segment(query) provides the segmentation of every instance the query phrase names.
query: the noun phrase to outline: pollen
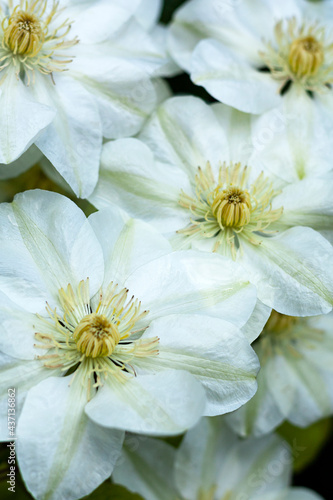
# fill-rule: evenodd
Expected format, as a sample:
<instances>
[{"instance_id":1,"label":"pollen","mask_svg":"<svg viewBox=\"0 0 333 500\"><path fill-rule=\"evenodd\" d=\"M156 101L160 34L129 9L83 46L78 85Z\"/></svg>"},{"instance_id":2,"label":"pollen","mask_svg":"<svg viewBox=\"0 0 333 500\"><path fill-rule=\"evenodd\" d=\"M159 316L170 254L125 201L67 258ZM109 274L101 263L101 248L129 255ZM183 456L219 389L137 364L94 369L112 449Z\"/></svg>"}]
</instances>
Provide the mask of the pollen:
<instances>
[{"instance_id":1,"label":"pollen","mask_svg":"<svg viewBox=\"0 0 333 500\"><path fill-rule=\"evenodd\" d=\"M77 350L86 356L94 358L99 357L109 356L113 353L121 338L117 326L110 321L103 315L93 313L83 318L74 330L73 337L76 343Z\"/></svg>"},{"instance_id":2,"label":"pollen","mask_svg":"<svg viewBox=\"0 0 333 500\"><path fill-rule=\"evenodd\" d=\"M30 56L36 56L41 49L44 39L44 34L38 17L31 13L22 11L15 12L9 19L7 28L4 33L4 42L14 54L18 54Z\"/></svg>"},{"instance_id":3,"label":"pollen","mask_svg":"<svg viewBox=\"0 0 333 500\"><path fill-rule=\"evenodd\" d=\"M289 60L290 67L297 77L300 78L306 76L312 76L316 74L324 62L324 50L322 44L316 40L313 36L306 36L308 37L299 38L293 41L290 47Z\"/></svg>"}]
</instances>

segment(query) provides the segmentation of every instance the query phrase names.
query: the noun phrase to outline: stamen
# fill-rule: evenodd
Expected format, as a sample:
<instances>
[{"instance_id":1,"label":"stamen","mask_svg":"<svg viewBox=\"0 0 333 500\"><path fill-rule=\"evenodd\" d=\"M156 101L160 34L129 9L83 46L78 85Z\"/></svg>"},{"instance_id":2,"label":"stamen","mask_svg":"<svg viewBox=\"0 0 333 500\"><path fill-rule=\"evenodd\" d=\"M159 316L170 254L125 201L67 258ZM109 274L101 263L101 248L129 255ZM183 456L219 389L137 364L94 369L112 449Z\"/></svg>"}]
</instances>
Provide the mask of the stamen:
<instances>
[{"instance_id":1,"label":"stamen","mask_svg":"<svg viewBox=\"0 0 333 500\"><path fill-rule=\"evenodd\" d=\"M297 39L292 42L289 55L289 62L291 69L295 74L299 78L306 76L311 76L316 74L324 62L324 52L322 44L317 41L313 36L309 36Z\"/></svg>"},{"instance_id":2,"label":"stamen","mask_svg":"<svg viewBox=\"0 0 333 500\"><path fill-rule=\"evenodd\" d=\"M271 210L271 199L277 194L273 189L271 183L261 173L250 187L248 182L249 172L248 167L242 167L240 163L220 166L217 180L215 180L211 166L208 162L204 171L200 166L195 179L196 187L194 197L188 195L182 191L180 195L179 204L192 214L191 223L192 224L176 232L191 238L216 238L213 251L217 251L221 246L223 251L229 248L234 259L236 255L236 251L240 246L239 236L247 238L249 242L256 245L260 244L261 239L257 233L268 234L268 226L280 218L283 209Z\"/></svg>"},{"instance_id":3,"label":"stamen","mask_svg":"<svg viewBox=\"0 0 333 500\"><path fill-rule=\"evenodd\" d=\"M84 317L77 326L74 331L73 337L76 343L77 350L86 356L95 358L101 356L110 356L114 351L116 346L119 342L120 336L117 326L111 322L103 315L93 313Z\"/></svg>"}]
</instances>

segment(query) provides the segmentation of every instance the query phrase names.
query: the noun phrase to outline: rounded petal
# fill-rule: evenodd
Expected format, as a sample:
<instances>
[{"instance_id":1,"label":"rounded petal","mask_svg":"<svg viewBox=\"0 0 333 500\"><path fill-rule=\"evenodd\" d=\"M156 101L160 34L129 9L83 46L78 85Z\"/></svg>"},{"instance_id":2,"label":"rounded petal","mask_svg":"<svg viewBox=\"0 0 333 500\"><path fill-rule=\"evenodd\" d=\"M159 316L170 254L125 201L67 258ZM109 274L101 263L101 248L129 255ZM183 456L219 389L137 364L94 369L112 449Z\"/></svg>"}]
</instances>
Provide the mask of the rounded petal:
<instances>
[{"instance_id":1,"label":"rounded petal","mask_svg":"<svg viewBox=\"0 0 333 500\"><path fill-rule=\"evenodd\" d=\"M184 369L190 373L199 380L205 389L207 401L205 415L220 415L235 410L248 401L257 390L256 377L259 367L258 359L247 340L235 326L219 319L194 314L190 316L184 315L170 316L153 321L149 328L142 337L159 337L159 355L155 358L146 358L142 360L142 366L158 370L163 369Z\"/></svg>"},{"instance_id":2,"label":"rounded petal","mask_svg":"<svg viewBox=\"0 0 333 500\"><path fill-rule=\"evenodd\" d=\"M10 67L6 72L6 76L0 87L0 128L1 132L0 137L0 164L10 164L19 158L35 141L47 126L51 123L55 116L55 112L53 106L49 106L49 103L40 103L38 98L35 101L32 93L17 76L15 67Z\"/></svg>"},{"instance_id":3,"label":"rounded petal","mask_svg":"<svg viewBox=\"0 0 333 500\"><path fill-rule=\"evenodd\" d=\"M200 42L193 53L191 69L191 77L194 83L202 86L214 97L218 100L247 113L259 114L280 104L280 98L277 93L278 83L271 78L270 75L260 72L253 68L242 58L215 40L208 39Z\"/></svg>"},{"instance_id":4,"label":"rounded petal","mask_svg":"<svg viewBox=\"0 0 333 500\"><path fill-rule=\"evenodd\" d=\"M109 477L120 453L124 436L122 432L115 430L104 429L89 421L84 412L87 395L86 389L81 384L77 377L69 387L70 377L50 378L42 382L29 391L19 421L17 433L18 438L17 445L19 466L24 480L28 489L37 500L47 497L51 500L75 500L90 493Z\"/></svg>"},{"instance_id":5,"label":"rounded petal","mask_svg":"<svg viewBox=\"0 0 333 500\"><path fill-rule=\"evenodd\" d=\"M97 292L103 280L104 265L102 251L94 233L82 211L71 201L67 198L58 194L39 190L33 190L17 195L12 204L3 204L0 208L0 236L1 240L0 261L0 289L15 303L34 313L43 313L46 300L57 301L59 288L66 288L69 283L75 287L82 280L90 277L90 288L91 296Z\"/></svg>"},{"instance_id":6,"label":"rounded petal","mask_svg":"<svg viewBox=\"0 0 333 500\"><path fill-rule=\"evenodd\" d=\"M63 75L56 77L56 86L51 79L46 79L37 76L33 89L38 100L58 111L55 119L36 142L37 146L50 161L70 186L78 197L86 198L92 192L97 182L102 143L102 126L97 106L92 96L78 83L73 79Z\"/></svg>"},{"instance_id":7,"label":"rounded petal","mask_svg":"<svg viewBox=\"0 0 333 500\"><path fill-rule=\"evenodd\" d=\"M122 285L128 277L139 267L153 260L169 253L173 250L168 240L146 223L126 217L122 212L115 207L110 208L94 213L89 217L89 221L94 230L103 250L105 266L104 281L104 286L108 286L111 281Z\"/></svg>"},{"instance_id":8,"label":"rounded petal","mask_svg":"<svg viewBox=\"0 0 333 500\"><path fill-rule=\"evenodd\" d=\"M204 392L199 382L185 371L172 370L130 378L123 383L109 379L108 382L86 406L86 413L93 421L104 427L119 429L150 435L168 435L179 434L196 424L204 412L205 402Z\"/></svg>"},{"instance_id":9,"label":"rounded petal","mask_svg":"<svg viewBox=\"0 0 333 500\"><path fill-rule=\"evenodd\" d=\"M145 436L135 435L129 435L125 439L122 454L115 467L112 477L113 481L124 486L129 490L135 493L139 493L145 500L176 500L178 495L174 485L173 474L173 470L175 458L175 448L161 440L149 438Z\"/></svg>"},{"instance_id":10,"label":"rounded petal","mask_svg":"<svg viewBox=\"0 0 333 500\"><path fill-rule=\"evenodd\" d=\"M160 229L163 223L163 232L176 230L185 225L187 221L187 216L178 202L181 190L190 191L190 184L185 173L173 166L155 162L152 153L144 143L136 139L119 139L118 141L110 142L104 145L101 163L100 179L94 192L89 198L90 202L100 209L115 204L125 210L133 217L140 217Z\"/></svg>"},{"instance_id":11,"label":"rounded petal","mask_svg":"<svg viewBox=\"0 0 333 500\"><path fill-rule=\"evenodd\" d=\"M251 281L257 286L259 299L265 304L281 313L293 316L307 316L326 313L332 309L333 297L333 247L320 234L309 228L296 227L283 232L277 236L262 239L261 245L255 246L244 242L244 253L240 261L247 270Z\"/></svg>"},{"instance_id":12,"label":"rounded petal","mask_svg":"<svg viewBox=\"0 0 333 500\"><path fill-rule=\"evenodd\" d=\"M183 314L198 313L220 318L242 328L253 312L257 300L255 287L248 282L243 269L230 260L219 255L193 251L173 252L135 270L126 282L127 288L141 301L144 308L150 311L148 318L150 321L171 314Z\"/></svg>"}]
</instances>

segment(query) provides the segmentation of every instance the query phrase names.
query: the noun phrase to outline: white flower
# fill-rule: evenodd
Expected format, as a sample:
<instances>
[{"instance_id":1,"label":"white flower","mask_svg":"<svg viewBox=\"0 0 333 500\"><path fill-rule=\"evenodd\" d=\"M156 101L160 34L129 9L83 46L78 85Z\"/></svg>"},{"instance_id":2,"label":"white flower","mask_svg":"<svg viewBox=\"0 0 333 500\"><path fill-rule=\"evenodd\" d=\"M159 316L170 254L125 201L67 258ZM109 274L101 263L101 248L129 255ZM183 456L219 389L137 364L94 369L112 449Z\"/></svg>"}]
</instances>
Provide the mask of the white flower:
<instances>
[{"instance_id":1,"label":"white flower","mask_svg":"<svg viewBox=\"0 0 333 500\"><path fill-rule=\"evenodd\" d=\"M330 139L333 125L332 115L333 105L333 10L331 2L313 2L302 0L294 0L279 2L272 0L258 0L255 5L251 0L236 2L229 0L191 0L178 10L170 29L169 49L174 58L190 75L194 83L202 86L218 100L242 111L258 114L267 112L266 123L275 119L271 110L278 111L288 119L292 115L293 119L288 128L288 134L303 153L304 161L308 161L308 151L317 144L317 151L313 151L314 165L319 160L318 153L329 162L333 151Z\"/></svg>"},{"instance_id":2,"label":"white flower","mask_svg":"<svg viewBox=\"0 0 333 500\"><path fill-rule=\"evenodd\" d=\"M178 450L162 441L136 436L128 436L125 441L122 455L115 467L113 477L114 481L123 485L131 491L138 493L146 500L319 500L323 498L306 488L289 488L293 458L288 445L280 438L274 435L258 439L240 440L230 431L221 418L201 419L198 425L187 433Z\"/></svg>"},{"instance_id":3,"label":"white flower","mask_svg":"<svg viewBox=\"0 0 333 500\"><path fill-rule=\"evenodd\" d=\"M21 472L28 488L36 498L70 500L88 494L110 475L122 444L124 430L162 435L179 433L192 426L202 414L213 415L234 410L251 398L256 389L257 358L240 329L248 320L256 303L256 290L243 277L244 273L238 266L218 256L208 263L201 253L172 253L168 242L146 224L123 218L116 209L93 214L88 220L73 202L58 194L36 190L17 195L13 203L0 205L0 319L2 327L0 339L1 357L1 438L8 441L6 407L8 388L15 387L18 393L18 458Z\"/></svg>"},{"instance_id":4,"label":"white flower","mask_svg":"<svg viewBox=\"0 0 333 500\"><path fill-rule=\"evenodd\" d=\"M90 200L99 208L116 203L132 215L136 214L151 223L162 232L169 235L175 248L194 248L208 252L219 253L233 258L245 266L249 277L257 287L259 299L266 305L286 314L305 316L330 312L333 299L333 250L331 245L317 230L331 236L332 220L332 176L316 177L289 184L270 174L265 168L268 159L249 154L247 145L251 137L250 116L219 105L209 106L199 99L191 97L180 97L167 100L152 117L137 140L133 139L121 140L106 144L102 156L102 166L98 185Z\"/></svg>"},{"instance_id":5,"label":"white flower","mask_svg":"<svg viewBox=\"0 0 333 500\"><path fill-rule=\"evenodd\" d=\"M228 416L228 421L235 431L242 435L259 435L268 433L281 424L285 419L297 426L305 427L324 417L332 415L333 411L333 374L332 370L333 362L333 314L310 318L295 318L281 315L273 311L269 320L258 340L253 345L261 364L261 369L258 378L258 391L252 400L239 410Z\"/></svg>"},{"instance_id":6,"label":"white flower","mask_svg":"<svg viewBox=\"0 0 333 500\"><path fill-rule=\"evenodd\" d=\"M174 68L166 55L162 36L155 42L156 35L153 29L159 1L144 2L137 0L122 2L118 0L88 0L79 3L73 0L8 0L0 3L0 171L5 172L4 164L13 163L34 143L60 173L78 196L85 197L91 193L97 181L100 156L103 137L114 138L132 135L138 132L144 121L155 105L156 97L152 77L172 72ZM142 18L150 4L149 26L142 27ZM12 176L11 165L8 165L8 177Z\"/></svg>"}]
</instances>

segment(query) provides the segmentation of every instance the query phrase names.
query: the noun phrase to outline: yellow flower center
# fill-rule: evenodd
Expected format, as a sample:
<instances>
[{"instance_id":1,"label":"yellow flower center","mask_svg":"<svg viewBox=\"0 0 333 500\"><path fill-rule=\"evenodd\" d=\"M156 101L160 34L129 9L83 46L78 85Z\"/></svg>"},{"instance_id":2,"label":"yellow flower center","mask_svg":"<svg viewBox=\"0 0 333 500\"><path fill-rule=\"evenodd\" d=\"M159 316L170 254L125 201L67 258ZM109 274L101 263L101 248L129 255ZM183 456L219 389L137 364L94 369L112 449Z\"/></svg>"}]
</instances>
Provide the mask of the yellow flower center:
<instances>
[{"instance_id":1,"label":"yellow flower center","mask_svg":"<svg viewBox=\"0 0 333 500\"><path fill-rule=\"evenodd\" d=\"M316 74L321 67L324 61L324 50L322 44L316 40L313 36L307 36L305 37L299 38L293 41L290 47L289 62L290 67L294 74L299 78L306 76L312 76Z\"/></svg>"},{"instance_id":2,"label":"yellow flower center","mask_svg":"<svg viewBox=\"0 0 333 500\"><path fill-rule=\"evenodd\" d=\"M230 248L232 257L236 257L236 250L240 248L240 235L251 243L257 245L262 242L259 234L271 233L266 229L281 217L283 208L273 210L271 206L271 200L277 194L273 189L271 182L261 173L253 183L249 185L249 169L238 163L224 164L220 166L217 178L215 178L211 165L208 161L205 169L199 167L195 180L195 196L190 196L182 191L180 195L179 204L192 213L191 225L179 230L178 233L192 238L214 238L213 252L217 251L222 245L222 249Z\"/></svg>"},{"instance_id":3,"label":"yellow flower center","mask_svg":"<svg viewBox=\"0 0 333 500\"><path fill-rule=\"evenodd\" d=\"M44 40L44 35L41 24L37 16L32 13L26 12L19 10L18 12L14 11L13 15L8 19L8 25L4 33L4 41L13 53L29 56L33 56L37 55L41 48Z\"/></svg>"},{"instance_id":4,"label":"yellow flower center","mask_svg":"<svg viewBox=\"0 0 333 500\"><path fill-rule=\"evenodd\" d=\"M273 310L265 326L264 331L273 333L277 334L282 333L288 330L292 327L298 322L299 318L285 315L281 314L274 310Z\"/></svg>"},{"instance_id":5,"label":"yellow flower center","mask_svg":"<svg viewBox=\"0 0 333 500\"><path fill-rule=\"evenodd\" d=\"M231 187L220 191L220 185L214 190L213 195L212 212L219 224L221 228L225 226L232 227L242 227L249 223L251 214L251 202L249 193L245 190L242 190L236 187Z\"/></svg>"},{"instance_id":6,"label":"yellow flower center","mask_svg":"<svg viewBox=\"0 0 333 500\"><path fill-rule=\"evenodd\" d=\"M108 356L113 353L121 338L117 326L107 319L106 316L93 313L92 314L85 316L79 323L74 330L73 337L76 343L77 350L86 356L94 358L102 356Z\"/></svg>"}]
</instances>

